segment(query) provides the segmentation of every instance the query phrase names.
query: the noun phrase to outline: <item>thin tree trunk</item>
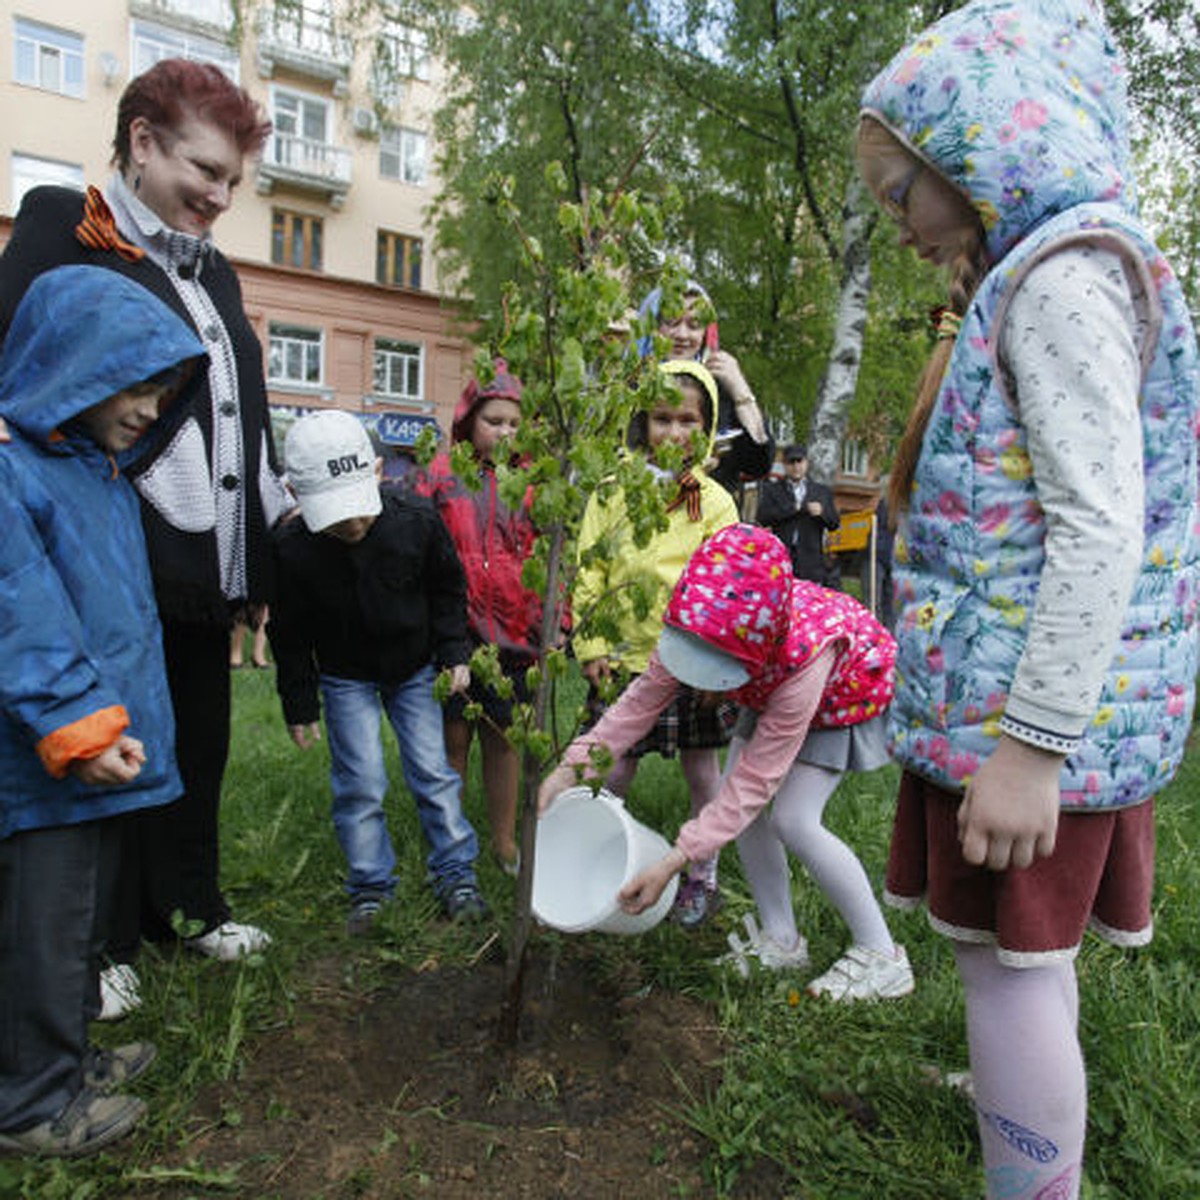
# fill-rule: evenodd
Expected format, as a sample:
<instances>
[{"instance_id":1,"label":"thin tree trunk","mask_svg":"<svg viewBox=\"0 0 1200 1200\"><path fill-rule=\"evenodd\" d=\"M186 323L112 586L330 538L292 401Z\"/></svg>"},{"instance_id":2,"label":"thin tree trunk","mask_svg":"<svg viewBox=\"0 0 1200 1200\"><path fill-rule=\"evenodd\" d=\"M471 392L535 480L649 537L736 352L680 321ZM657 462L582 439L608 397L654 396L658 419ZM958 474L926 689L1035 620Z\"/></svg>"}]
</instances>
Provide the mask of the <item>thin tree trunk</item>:
<instances>
[{"instance_id":1,"label":"thin tree trunk","mask_svg":"<svg viewBox=\"0 0 1200 1200\"><path fill-rule=\"evenodd\" d=\"M532 928L532 885L537 827L537 794L540 783L541 765L536 755L526 750L522 756L522 784L520 814L520 841L521 861L516 890L516 902L506 963L504 998L498 1029L500 1047L511 1050L516 1048L523 1002L523 990L528 944ZM565 530L560 526L552 530L544 597L539 661L542 671L534 702L534 724L538 730L548 730L553 711L555 684L545 667L547 651L556 644L558 630L562 629L562 600L559 585Z\"/></svg>"},{"instance_id":2,"label":"thin tree trunk","mask_svg":"<svg viewBox=\"0 0 1200 1200\"><path fill-rule=\"evenodd\" d=\"M835 478L840 459L840 450L861 364L870 284L870 237L876 218L861 180L853 173L847 188L844 212L841 284L830 359L823 378L812 420L809 444L810 469L814 478L829 483Z\"/></svg>"}]
</instances>

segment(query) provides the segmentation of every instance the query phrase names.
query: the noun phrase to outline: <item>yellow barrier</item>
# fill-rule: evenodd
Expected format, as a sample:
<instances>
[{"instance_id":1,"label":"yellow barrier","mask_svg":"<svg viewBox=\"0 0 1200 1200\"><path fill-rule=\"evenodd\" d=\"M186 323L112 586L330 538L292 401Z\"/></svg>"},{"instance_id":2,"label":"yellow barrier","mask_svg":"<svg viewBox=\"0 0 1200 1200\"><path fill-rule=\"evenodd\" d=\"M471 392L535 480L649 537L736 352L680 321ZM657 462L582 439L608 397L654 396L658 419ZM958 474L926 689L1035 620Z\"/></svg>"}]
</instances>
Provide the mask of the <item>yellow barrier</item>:
<instances>
[{"instance_id":1,"label":"yellow barrier","mask_svg":"<svg viewBox=\"0 0 1200 1200\"><path fill-rule=\"evenodd\" d=\"M825 547L827 551L834 553L850 552L865 549L870 545L875 516L872 510L841 514L839 529L827 533L825 537Z\"/></svg>"}]
</instances>

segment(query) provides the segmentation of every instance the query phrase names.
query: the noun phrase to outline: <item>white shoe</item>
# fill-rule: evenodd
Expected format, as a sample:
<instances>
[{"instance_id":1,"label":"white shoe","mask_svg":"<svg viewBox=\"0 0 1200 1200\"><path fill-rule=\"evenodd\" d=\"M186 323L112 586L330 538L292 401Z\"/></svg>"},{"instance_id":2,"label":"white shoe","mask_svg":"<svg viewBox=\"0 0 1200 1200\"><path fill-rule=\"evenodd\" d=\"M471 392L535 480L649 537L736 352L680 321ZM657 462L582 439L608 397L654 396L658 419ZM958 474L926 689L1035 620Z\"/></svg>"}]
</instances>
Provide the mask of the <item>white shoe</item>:
<instances>
[{"instance_id":1,"label":"white shoe","mask_svg":"<svg viewBox=\"0 0 1200 1200\"><path fill-rule=\"evenodd\" d=\"M99 979L101 1005L97 1021L112 1021L120 1019L141 1006L140 980L132 964L118 963L101 970Z\"/></svg>"},{"instance_id":2,"label":"white shoe","mask_svg":"<svg viewBox=\"0 0 1200 1200\"><path fill-rule=\"evenodd\" d=\"M760 931L753 914L746 914L743 919L748 939L744 941L732 932L727 937L731 952L717 961L733 964L743 978L749 978L752 959L766 970L805 969L809 963L807 940L799 934L796 943L791 949L785 948L764 932Z\"/></svg>"},{"instance_id":3,"label":"white shoe","mask_svg":"<svg viewBox=\"0 0 1200 1200\"><path fill-rule=\"evenodd\" d=\"M263 930L251 925L228 921L206 933L186 940L185 945L196 952L223 962L232 962L241 957L265 950L271 943L271 937Z\"/></svg>"},{"instance_id":4,"label":"white shoe","mask_svg":"<svg viewBox=\"0 0 1200 1200\"><path fill-rule=\"evenodd\" d=\"M912 992L914 988L914 978L905 949L898 945L891 954L855 945L826 972L809 983L806 989L809 994L816 996L823 995L837 1001L847 1001L901 997Z\"/></svg>"}]
</instances>

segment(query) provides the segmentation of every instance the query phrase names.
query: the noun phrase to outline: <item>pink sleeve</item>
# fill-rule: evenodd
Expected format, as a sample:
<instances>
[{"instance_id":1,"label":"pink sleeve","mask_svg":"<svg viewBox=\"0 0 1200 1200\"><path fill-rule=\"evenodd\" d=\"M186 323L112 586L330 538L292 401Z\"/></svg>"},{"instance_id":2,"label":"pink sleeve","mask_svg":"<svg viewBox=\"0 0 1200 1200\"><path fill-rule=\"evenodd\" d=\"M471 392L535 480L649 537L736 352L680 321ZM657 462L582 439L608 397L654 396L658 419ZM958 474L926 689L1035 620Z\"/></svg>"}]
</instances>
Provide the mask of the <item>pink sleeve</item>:
<instances>
[{"instance_id":1,"label":"pink sleeve","mask_svg":"<svg viewBox=\"0 0 1200 1200\"><path fill-rule=\"evenodd\" d=\"M802 671L790 677L770 695L766 708L760 713L753 736L742 747L731 772L727 770L716 796L696 817L682 825L675 844L692 861L706 860L744 831L772 798L791 766L806 737L839 650L830 645Z\"/></svg>"},{"instance_id":2,"label":"pink sleeve","mask_svg":"<svg viewBox=\"0 0 1200 1200\"><path fill-rule=\"evenodd\" d=\"M629 685L592 729L581 735L568 747L561 760L563 765L578 765L588 763L590 747L604 744L618 760L652 729L659 715L677 694L679 684L662 665L656 650L651 653L646 670Z\"/></svg>"}]
</instances>

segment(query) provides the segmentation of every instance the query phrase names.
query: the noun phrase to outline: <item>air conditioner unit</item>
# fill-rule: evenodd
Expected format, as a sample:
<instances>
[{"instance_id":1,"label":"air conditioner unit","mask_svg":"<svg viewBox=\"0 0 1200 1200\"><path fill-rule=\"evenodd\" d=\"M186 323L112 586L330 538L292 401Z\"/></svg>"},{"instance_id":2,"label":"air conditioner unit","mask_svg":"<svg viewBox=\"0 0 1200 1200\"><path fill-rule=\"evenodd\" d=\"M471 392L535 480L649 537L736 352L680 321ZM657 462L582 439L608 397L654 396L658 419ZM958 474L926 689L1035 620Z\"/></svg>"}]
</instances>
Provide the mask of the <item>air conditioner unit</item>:
<instances>
[{"instance_id":1,"label":"air conditioner unit","mask_svg":"<svg viewBox=\"0 0 1200 1200\"><path fill-rule=\"evenodd\" d=\"M358 107L353 110L352 121L354 132L361 136L367 137L377 135L379 128L379 121L375 112L369 108Z\"/></svg>"}]
</instances>

